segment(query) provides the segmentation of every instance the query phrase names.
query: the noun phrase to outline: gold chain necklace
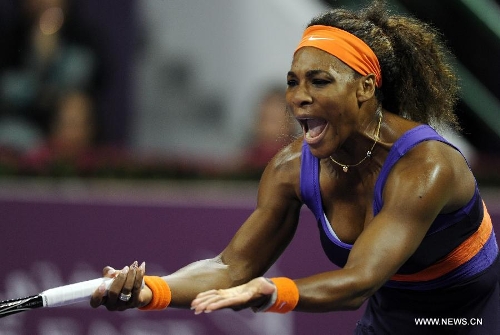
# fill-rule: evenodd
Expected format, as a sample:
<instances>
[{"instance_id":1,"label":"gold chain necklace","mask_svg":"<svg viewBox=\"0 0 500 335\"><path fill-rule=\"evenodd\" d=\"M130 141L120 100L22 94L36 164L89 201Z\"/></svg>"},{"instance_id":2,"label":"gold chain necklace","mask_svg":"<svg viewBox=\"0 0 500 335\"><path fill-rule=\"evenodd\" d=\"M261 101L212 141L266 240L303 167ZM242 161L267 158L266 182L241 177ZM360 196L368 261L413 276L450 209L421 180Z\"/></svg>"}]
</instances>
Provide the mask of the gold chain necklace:
<instances>
[{"instance_id":1,"label":"gold chain necklace","mask_svg":"<svg viewBox=\"0 0 500 335\"><path fill-rule=\"evenodd\" d=\"M377 111L380 115L378 123L377 130L375 136L375 140L373 144L369 150L367 152L365 156L362 160L355 164L349 165L340 163L335 160L330 156L328 157L332 160L331 161L338 165L342 167L342 170L346 173L347 173L350 167L355 167L359 165L364 162L367 158L371 157L373 149L378 141L380 133L380 130L382 118L382 113L380 105L377 110Z\"/></svg>"}]
</instances>

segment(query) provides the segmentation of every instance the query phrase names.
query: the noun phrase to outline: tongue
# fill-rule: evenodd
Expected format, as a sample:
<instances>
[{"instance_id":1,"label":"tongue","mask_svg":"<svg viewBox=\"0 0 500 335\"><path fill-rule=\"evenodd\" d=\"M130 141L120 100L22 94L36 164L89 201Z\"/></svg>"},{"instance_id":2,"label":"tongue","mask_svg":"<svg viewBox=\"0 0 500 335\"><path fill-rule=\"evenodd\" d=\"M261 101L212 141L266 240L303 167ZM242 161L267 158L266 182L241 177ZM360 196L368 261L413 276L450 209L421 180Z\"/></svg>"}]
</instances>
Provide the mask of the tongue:
<instances>
[{"instance_id":1,"label":"tongue","mask_svg":"<svg viewBox=\"0 0 500 335\"><path fill-rule=\"evenodd\" d=\"M309 137L313 138L319 136L325 127L326 126L326 122L325 120L317 119L311 119L307 121L308 130L307 134L308 132Z\"/></svg>"}]
</instances>

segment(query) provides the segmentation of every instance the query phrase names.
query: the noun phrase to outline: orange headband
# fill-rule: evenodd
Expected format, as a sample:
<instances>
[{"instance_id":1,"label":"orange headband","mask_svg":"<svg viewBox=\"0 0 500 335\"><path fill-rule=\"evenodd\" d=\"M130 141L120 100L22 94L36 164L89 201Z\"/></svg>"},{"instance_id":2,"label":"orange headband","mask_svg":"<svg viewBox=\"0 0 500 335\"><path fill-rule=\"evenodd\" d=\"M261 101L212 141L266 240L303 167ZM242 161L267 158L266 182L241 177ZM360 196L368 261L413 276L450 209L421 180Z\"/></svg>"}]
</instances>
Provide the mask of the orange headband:
<instances>
[{"instance_id":1,"label":"orange headband","mask_svg":"<svg viewBox=\"0 0 500 335\"><path fill-rule=\"evenodd\" d=\"M294 52L303 47L310 46L320 49L338 58L361 75L374 74L376 78L376 86L381 88L382 82L381 70L378 59L373 51L367 44L357 37L348 32L334 27L319 25L314 25L307 28L304 32L302 39Z\"/></svg>"}]
</instances>

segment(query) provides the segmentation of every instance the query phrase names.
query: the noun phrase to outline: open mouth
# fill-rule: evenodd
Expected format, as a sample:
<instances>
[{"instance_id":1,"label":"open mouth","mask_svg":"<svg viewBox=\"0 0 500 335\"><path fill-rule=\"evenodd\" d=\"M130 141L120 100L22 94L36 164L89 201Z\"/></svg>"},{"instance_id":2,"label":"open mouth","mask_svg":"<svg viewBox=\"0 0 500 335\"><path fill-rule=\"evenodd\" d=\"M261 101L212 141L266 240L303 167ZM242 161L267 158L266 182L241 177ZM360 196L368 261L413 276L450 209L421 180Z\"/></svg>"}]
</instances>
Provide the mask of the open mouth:
<instances>
[{"instance_id":1,"label":"open mouth","mask_svg":"<svg viewBox=\"0 0 500 335\"><path fill-rule=\"evenodd\" d=\"M314 143L320 140L327 126L327 121L323 119L319 118L309 118L305 119L298 119L303 129L304 135L305 140L309 143Z\"/></svg>"}]
</instances>

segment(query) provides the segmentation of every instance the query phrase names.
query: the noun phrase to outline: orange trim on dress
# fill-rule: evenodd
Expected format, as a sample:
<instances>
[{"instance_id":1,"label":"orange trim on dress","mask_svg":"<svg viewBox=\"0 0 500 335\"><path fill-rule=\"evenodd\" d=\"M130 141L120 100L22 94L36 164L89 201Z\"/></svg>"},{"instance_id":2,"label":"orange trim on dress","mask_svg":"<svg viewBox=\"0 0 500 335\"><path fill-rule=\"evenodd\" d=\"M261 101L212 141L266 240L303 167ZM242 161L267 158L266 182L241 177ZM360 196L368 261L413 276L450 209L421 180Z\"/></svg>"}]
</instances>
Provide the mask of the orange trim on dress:
<instances>
[{"instance_id":1,"label":"orange trim on dress","mask_svg":"<svg viewBox=\"0 0 500 335\"><path fill-rule=\"evenodd\" d=\"M483 201L484 216L481 224L476 232L475 232L444 258L432 265L414 274L397 274L390 278L394 281L410 282L429 281L440 277L450 272L470 260L481 250L488 240L491 235L493 228L491 218Z\"/></svg>"}]
</instances>

